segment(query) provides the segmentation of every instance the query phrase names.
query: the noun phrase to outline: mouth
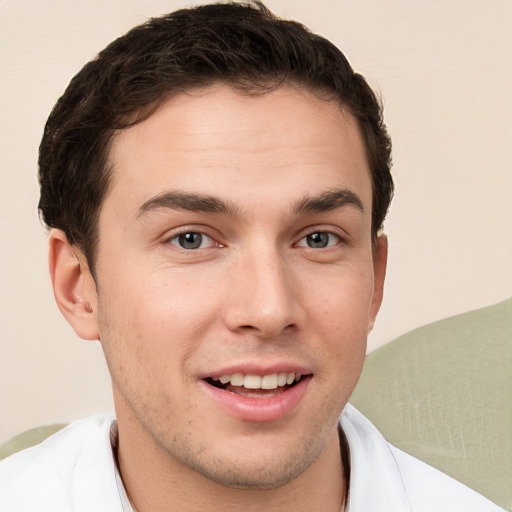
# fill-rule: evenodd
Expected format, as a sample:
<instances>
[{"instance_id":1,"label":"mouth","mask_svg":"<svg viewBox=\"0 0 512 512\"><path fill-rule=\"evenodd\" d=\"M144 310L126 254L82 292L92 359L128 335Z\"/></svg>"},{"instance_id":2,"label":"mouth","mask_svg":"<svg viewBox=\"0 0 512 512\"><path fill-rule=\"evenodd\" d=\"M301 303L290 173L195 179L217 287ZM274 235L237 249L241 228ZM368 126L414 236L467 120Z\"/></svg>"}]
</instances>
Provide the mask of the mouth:
<instances>
[{"instance_id":1,"label":"mouth","mask_svg":"<svg viewBox=\"0 0 512 512\"><path fill-rule=\"evenodd\" d=\"M203 387L207 394L220 409L232 416L248 422L270 422L280 420L292 414L306 396L307 390L314 374L291 372L279 372L260 375L253 373L238 373L208 376L202 379Z\"/></svg>"},{"instance_id":2,"label":"mouth","mask_svg":"<svg viewBox=\"0 0 512 512\"><path fill-rule=\"evenodd\" d=\"M284 392L297 385L302 379L308 377L299 373L289 372L281 372L260 376L262 375L236 373L231 375L223 375L217 378L209 377L205 378L206 383L216 388L243 396L253 398L274 396Z\"/></svg>"}]
</instances>

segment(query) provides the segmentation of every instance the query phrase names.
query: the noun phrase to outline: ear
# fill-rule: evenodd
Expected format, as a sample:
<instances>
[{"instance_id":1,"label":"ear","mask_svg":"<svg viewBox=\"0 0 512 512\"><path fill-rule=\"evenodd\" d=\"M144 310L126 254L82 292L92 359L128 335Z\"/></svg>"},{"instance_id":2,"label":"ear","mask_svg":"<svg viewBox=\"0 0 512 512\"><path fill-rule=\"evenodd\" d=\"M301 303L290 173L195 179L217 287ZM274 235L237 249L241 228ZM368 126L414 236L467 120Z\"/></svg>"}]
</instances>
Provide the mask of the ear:
<instances>
[{"instance_id":1,"label":"ear","mask_svg":"<svg viewBox=\"0 0 512 512\"><path fill-rule=\"evenodd\" d=\"M383 290L386 272L388 249L388 241L386 235L380 235L376 241L373 253L374 281L374 286L373 295L370 312L369 327L368 332L372 331L376 317L381 305L383 297Z\"/></svg>"},{"instance_id":2,"label":"ear","mask_svg":"<svg viewBox=\"0 0 512 512\"><path fill-rule=\"evenodd\" d=\"M49 268L55 299L60 310L79 337L88 340L95 340L99 339L96 314L97 308L97 295L95 282L91 274L85 257L76 246L71 247L64 232L53 228L49 236Z\"/></svg>"}]
</instances>

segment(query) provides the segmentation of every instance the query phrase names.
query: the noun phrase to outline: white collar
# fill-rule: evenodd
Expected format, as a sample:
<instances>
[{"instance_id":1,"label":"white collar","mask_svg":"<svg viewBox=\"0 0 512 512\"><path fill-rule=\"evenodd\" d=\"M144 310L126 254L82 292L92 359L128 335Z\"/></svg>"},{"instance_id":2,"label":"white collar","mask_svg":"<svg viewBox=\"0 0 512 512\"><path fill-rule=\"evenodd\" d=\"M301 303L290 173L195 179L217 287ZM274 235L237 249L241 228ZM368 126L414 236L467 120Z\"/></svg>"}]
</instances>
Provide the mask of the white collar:
<instances>
[{"instance_id":1,"label":"white collar","mask_svg":"<svg viewBox=\"0 0 512 512\"><path fill-rule=\"evenodd\" d=\"M394 511L407 512L412 510L398 465L389 444L369 421L351 405L347 404L340 418L340 423L347 440L350 452L350 481L346 512L358 512L366 510Z\"/></svg>"},{"instance_id":2,"label":"white collar","mask_svg":"<svg viewBox=\"0 0 512 512\"><path fill-rule=\"evenodd\" d=\"M126 490L119 471L118 462L117 452L118 448L118 429L116 420L113 420L110 429L110 442L112 449L112 453L115 470L115 477L118 491L122 507L123 512L136 512L127 495Z\"/></svg>"}]
</instances>

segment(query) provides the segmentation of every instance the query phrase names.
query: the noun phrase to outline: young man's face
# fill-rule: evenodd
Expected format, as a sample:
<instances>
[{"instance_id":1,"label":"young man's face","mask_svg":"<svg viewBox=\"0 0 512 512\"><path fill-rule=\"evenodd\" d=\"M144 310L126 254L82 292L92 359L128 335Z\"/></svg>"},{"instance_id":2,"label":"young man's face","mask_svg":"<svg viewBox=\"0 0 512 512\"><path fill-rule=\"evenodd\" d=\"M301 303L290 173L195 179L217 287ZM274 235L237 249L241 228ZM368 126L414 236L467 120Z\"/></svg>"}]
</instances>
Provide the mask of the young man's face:
<instances>
[{"instance_id":1,"label":"young man's face","mask_svg":"<svg viewBox=\"0 0 512 512\"><path fill-rule=\"evenodd\" d=\"M380 240L374 253L371 240L372 185L361 136L354 119L332 102L324 102L309 93L286 86L258 96L239 95L224 85L174 96L145 121L116 135L110 156L114 176L99 216L99 246L96 266L99 291L91 301L99 334L112 376L122 445L124 439L182 471L193 471L228 486L262 488L281 486L309 469L318 456L337 447L336 421L359 377L365 355L366 339L379 305L385 265L385 241Z\"/></svg>"}]
</instances>

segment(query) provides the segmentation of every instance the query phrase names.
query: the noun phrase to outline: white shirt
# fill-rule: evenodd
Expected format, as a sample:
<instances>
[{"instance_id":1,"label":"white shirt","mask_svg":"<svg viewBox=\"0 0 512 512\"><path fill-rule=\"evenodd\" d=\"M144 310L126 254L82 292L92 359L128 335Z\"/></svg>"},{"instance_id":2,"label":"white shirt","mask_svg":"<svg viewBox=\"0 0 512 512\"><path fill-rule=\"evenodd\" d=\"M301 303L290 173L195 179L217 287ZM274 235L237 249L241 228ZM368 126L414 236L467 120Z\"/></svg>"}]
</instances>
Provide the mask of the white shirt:
<instances>
[{"instance_id":1,"label":"white shirt","mask_svg":"<svg viewBox=\"0 0 512 512\"><path fill-rule=\"evenodd\" d=\"M116 465L112 454L110 431L114 418L110 416L94 416L72 424L35 447L27 449L0 462L0 512L71 512L123 512L121 497L124 491L116 481ZM387 443L373 425L351 405L347 405L342 413L340 421L349 446L351 470L347 512L498 512L503 510L474 491L437 470L403 452Z\"/></svg>"}]
</instances>

